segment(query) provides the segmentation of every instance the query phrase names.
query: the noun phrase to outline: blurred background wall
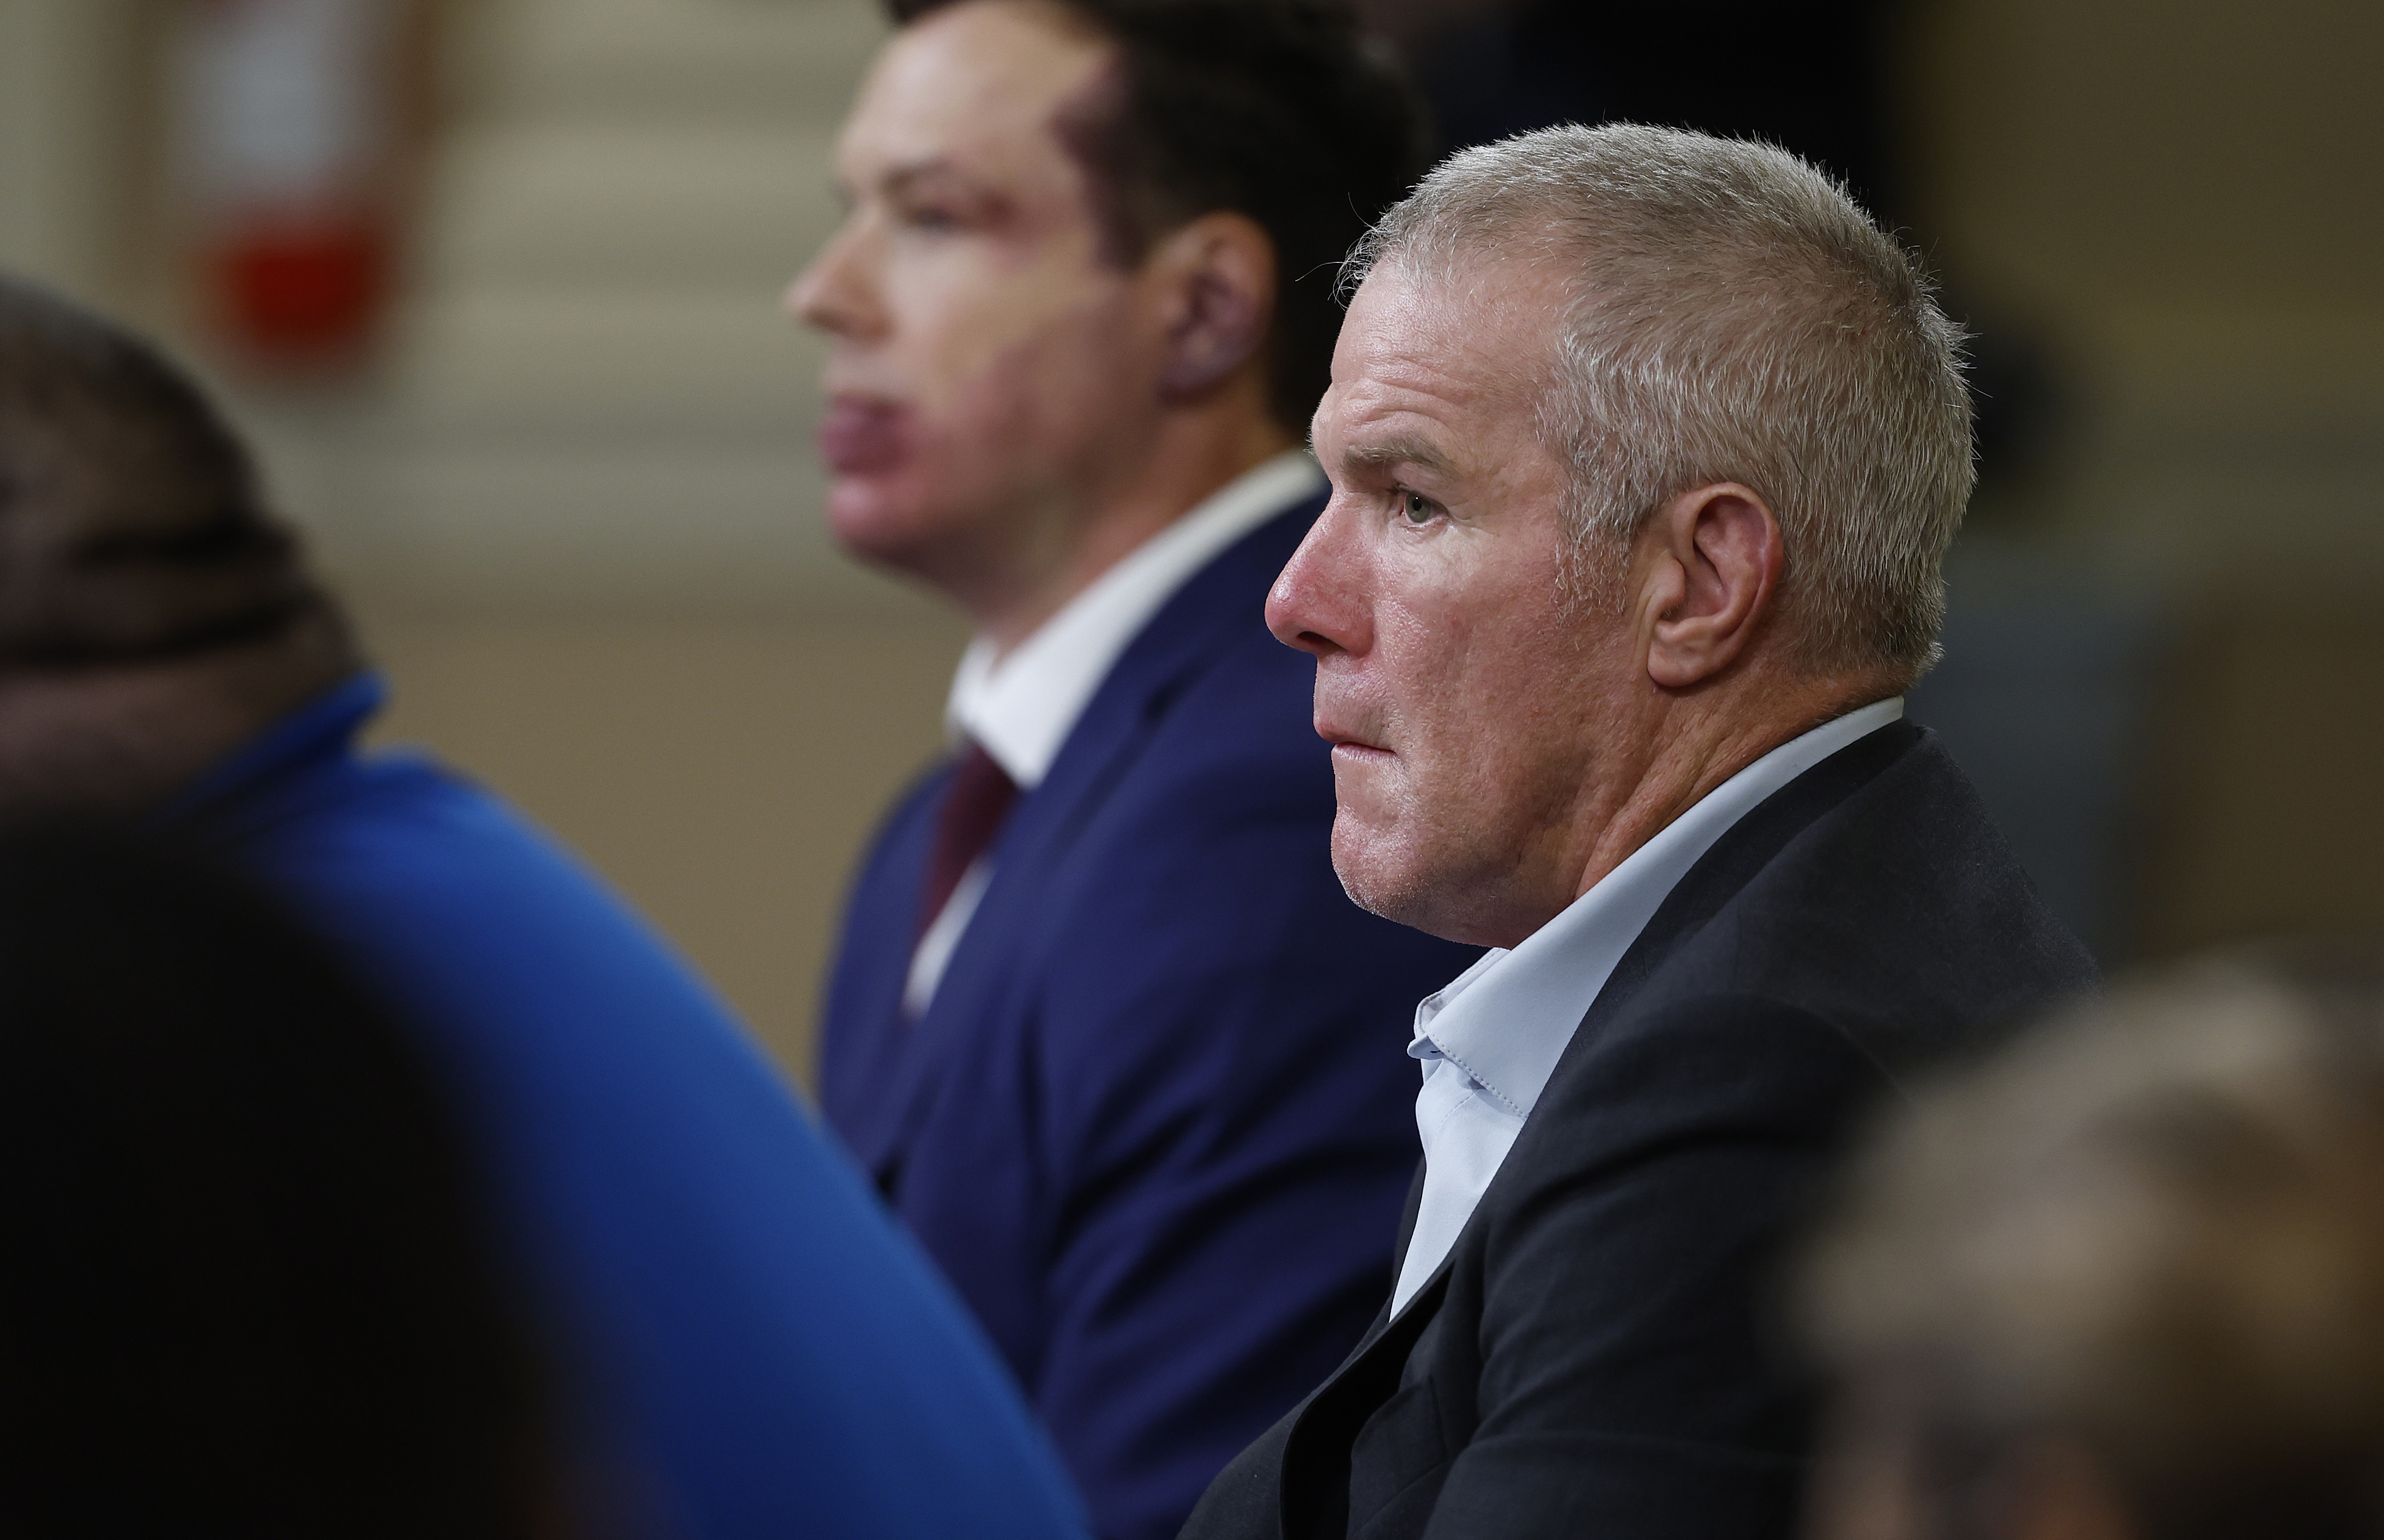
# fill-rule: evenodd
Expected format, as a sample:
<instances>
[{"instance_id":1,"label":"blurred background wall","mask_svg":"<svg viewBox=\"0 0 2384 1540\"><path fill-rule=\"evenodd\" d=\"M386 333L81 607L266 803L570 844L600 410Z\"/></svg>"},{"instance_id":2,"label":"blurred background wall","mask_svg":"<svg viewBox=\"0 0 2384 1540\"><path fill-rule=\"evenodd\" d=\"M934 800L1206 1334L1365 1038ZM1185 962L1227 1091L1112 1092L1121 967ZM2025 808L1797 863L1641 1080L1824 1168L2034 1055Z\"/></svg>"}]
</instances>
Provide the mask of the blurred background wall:
<instances>
[{"instance_id":1,"label":"blurred background wall","mask_svg":"<svg viewBox=\"0 0 2384 1540\"><path fill-rule=\"evenodd\" d=\"M167 333L189 355L217 368L283 503L334 570L397 690L381 736L428 744L530 808L661 923L749 1016L783 1062L807 1073L811 1013L845 870L882 804L935 746L958 625L912 594L840 559L826 543L811 433L817 347L775 308L833 216L825 154L859 72L884 28L868 0L418 0L401 96L399 286L371 361L360 368L261 373L221 346L178 198L177 30L222 0L0 0L0 263ZM2384 10L2370 0L1921 0L1906 6L1772 6L1820 64L1773 50L1771 68L1828 73L1837 38L1856 36L1877 101L1883 197L1980 332L1992 414L1986 483L1954 566L1944 664L1912 708L1970 767L2057 906L2114 961L2281 928L2384 930ZM1376 0L1384 28L1432 53L1470 61L1474 90L1532 39L1532 6ZM1568 6L1583 77L1705 80L1697 53L1635 43L1622 18L1585 0ZM1456 122L1464 79L1432 82Z\"/></svg>"}]
</instances>

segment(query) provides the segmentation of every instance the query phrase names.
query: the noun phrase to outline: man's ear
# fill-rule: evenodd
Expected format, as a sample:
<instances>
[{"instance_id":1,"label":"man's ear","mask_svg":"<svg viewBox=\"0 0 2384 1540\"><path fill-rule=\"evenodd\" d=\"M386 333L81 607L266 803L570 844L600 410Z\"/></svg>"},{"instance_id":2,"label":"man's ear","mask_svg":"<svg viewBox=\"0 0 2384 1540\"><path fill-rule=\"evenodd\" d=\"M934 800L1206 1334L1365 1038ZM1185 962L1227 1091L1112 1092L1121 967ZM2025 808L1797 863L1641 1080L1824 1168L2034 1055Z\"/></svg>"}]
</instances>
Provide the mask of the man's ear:
<instances>
[{"instance_id":1,"label":"man's ear","mask_svg":"<svg viewBox=\"0 0 2384 1540\"><path fill-rule=\"evenodd\" d=\"M1641 603L1648 637L1647 668L1654 684L1671 690L1691 687L1725 671L1743 653L1770 609L1784 561L1784 544L1774 514L1760 496L1739 483L1722 483L1697 488L1672 500L1647 523L1636 543Z\"/></svg>"},{"instance_id":2,"label":"man's ear","mask_svg":"<svg viewBox=\"0 0 2384 1540\"><path fill-rule=\"evenodd\" d=\"M1158 285L1165 354L1160 376L1161 389L1171 398L1197 397L1230 376L1263 347L1274 307L1277 283L1274 243L1257 221L1238 213L1219 211L1199 216L1162 238L1148 257L1146 274Z\"/></svg>"}]
</instances>

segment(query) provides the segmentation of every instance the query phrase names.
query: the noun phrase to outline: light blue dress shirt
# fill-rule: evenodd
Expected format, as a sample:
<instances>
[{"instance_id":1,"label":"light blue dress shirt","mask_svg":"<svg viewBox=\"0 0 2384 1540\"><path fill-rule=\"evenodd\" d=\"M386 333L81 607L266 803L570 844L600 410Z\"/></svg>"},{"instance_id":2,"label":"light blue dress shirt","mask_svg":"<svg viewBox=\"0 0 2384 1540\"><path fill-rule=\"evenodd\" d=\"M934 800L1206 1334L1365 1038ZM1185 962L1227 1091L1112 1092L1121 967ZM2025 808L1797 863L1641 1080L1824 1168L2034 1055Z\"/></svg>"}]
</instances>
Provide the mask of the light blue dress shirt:
<instances>
[{"instance_id":1,"label":"light blue dress shirt","mask_svg":"<svg viewBox=\"0 0 2384 1540\"><path fill-rule=\"evenodd\" d=\"M1427 1167L1418 1216L1395 1288L1393 1312L1402 1310L1446 1258L1517 1138L1583 1016L1629 947L1697 859L1745 814L1819 761L1904 715L1901 696L1861 707L1764 755L1691 807L1551 920L1511 950L1494 949L1451 983L1419 1004L1409 1054L1423 1063L1416 1115Z\"/></svg>"}]
</instances>

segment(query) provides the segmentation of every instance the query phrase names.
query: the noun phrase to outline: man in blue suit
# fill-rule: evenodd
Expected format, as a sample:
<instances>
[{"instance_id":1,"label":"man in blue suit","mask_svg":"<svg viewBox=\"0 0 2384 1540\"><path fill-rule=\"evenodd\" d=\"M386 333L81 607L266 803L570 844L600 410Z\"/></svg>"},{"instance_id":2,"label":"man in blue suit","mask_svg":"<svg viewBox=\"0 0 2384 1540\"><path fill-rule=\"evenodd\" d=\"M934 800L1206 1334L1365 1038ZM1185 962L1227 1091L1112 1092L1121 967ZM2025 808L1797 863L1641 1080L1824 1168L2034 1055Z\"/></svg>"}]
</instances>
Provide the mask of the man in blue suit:
<instances>
[{"instance_id":1,"label":"man in blue suit","mask_svg":"<svg viewBox=\"0 0 2384 1540\"><path fill-rule=\"evenodd\" d=\"M821 1139L721 1004L645 926L576 862L496 798L416 755L361 752L354 738L382 699L334 604L304 573L291 537L264 511L245 452L185 378L137 339L35 291L0 280L0 824L61 819L138 824L197 844L260 886L331 944L416 1038L453 1096L503 1250L537 1318L566 1401L553 1418L573 1509L553 1515L572 1534L729 1540L996 1535L1061 1540L1082 1532L1074 1496L1000 1362L845 1159Z\"/></svg>"},{"instance_id":2,"label":"man in blue suit","mask_svg":"<svg viewBox=\"0 0 2384 1540\"><path fill-rule=\"evenodd\" d=\"M863 90L836 152L850 216L789 292L789 308L827 334L829 522L849 549L940 591L976 628L950 696L956 750L897 806L859 876L826 1007L823 1110L984 1322L1052 1431L1104 1536L1172 1536L1214 1472L1353 1345L1389 1287L1389 1238L1417 1156L1413 1066L1399 1057L1416 1000L1466 967L1471 953L1375 920L1347 902L1331 870L1332 771L1310 721L1310 671L1264 629L1266 594L1322 505L1322 477L1299 446L1338 328L1334 267L1371 215L1403 191L1419 134L1404 92L1369 55L1347 9L1318 0L963 0L910 5Z\"/></svg>"}]
</instances>

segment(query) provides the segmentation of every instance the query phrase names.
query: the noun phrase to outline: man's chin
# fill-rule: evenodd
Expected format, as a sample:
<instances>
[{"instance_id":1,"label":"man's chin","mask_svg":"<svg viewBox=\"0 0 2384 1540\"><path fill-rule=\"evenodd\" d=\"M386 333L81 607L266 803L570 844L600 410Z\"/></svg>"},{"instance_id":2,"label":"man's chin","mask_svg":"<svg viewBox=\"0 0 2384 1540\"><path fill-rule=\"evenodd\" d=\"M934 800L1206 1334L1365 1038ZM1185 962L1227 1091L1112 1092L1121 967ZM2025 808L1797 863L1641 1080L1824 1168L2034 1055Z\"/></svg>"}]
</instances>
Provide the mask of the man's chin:
<instances>
[{"instance_id":1,"label":"man's chin","mask_svg":"<svg viewBox=\"0 0 2384 1540\"><path fill-rule=\"evenodd\" d=\"M1422 929L1420 919L1427 908L1412 864L1389 831L1367 825L1353 816L1345 803L1334 824L1331 848L1335 869L1347 897L1360 907L1382 918Z\"/></svg>"},{"instance_id":2,"label":"man's chin","mask_svg":"<svg viewBox=\"0 0 2384 1540\"><path fill-rule=\"evenodd\" d=\"M903 485L904 478L889 475L844 475L832 482L824 509L830 534L848 554L873 564L911 571L924 565L940 527L951 521L937 519L913 487Z\"/></svg>"},{"instance_id":3,"label":"man's chin","mask_svg":"<svg viewBox=\"0 0 2384 1540\"><path fill-rule=\"evenodd\" d=\"M1502 891L1494 875L1451 860L1460 853L1404 837L1397 827L1370 824L1355 817L1345 802L1334 825L1331 847L1335 870L1348 899L1372 914L1445 940L1471 945L1511 945L1512 940L1498 921Z\"/></svg>"}]
</instances>

